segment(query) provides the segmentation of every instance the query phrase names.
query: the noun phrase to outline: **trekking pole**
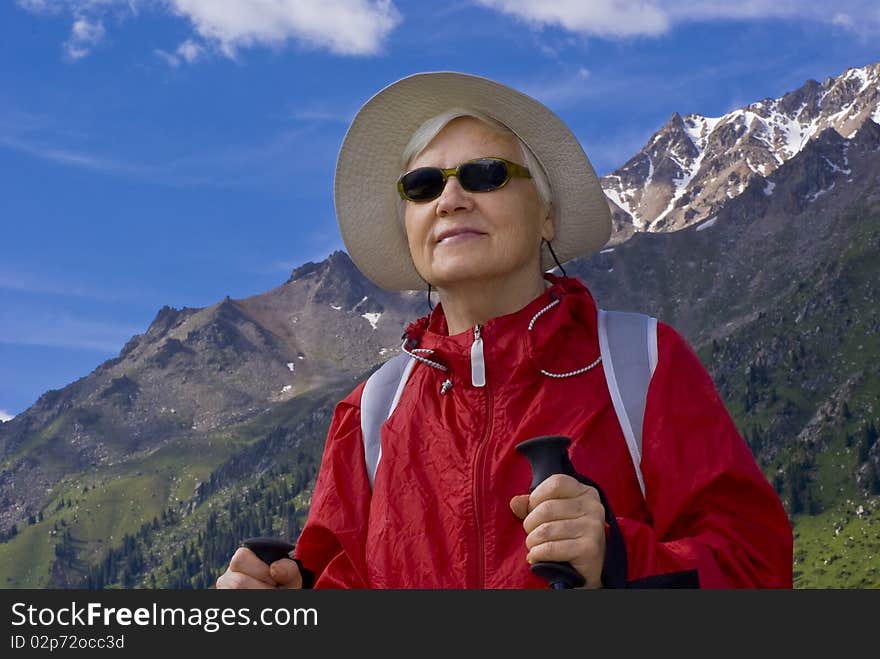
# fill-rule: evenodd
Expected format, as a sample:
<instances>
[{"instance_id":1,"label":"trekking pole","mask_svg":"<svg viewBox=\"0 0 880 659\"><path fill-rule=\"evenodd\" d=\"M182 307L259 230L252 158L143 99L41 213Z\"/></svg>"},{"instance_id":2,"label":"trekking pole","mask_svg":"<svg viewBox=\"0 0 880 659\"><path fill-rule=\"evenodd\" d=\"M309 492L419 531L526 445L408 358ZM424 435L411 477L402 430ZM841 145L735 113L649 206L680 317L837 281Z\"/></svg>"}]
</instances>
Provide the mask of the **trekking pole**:
<instances>
[{"instance_id":1,"label":"trekking pole","mask_svg":"<svg viewBox=\"0 0 880 659\"><path fill-rule=\"evenodd\" d=\"M282 539L270 537L253 537L242 541L241 546L249 549L253 552L264 562L268 565L283 558L289 558L289 552L294 549L295 545Z\"/></svg>"},{"instance_id":2,"label":"trekking pole","mask_svg":"<svg viewBox=\"0 0 880 659\"><path fill-rule=\"evenodd\" d=\"M530 488L530 493L542 482L551 475L559 473L577 478L578 476L570 460L567 448L571 442L570 438L563 436L541 436L519 443L515 448L529 460L533 476ZM546 561L535 563L531 566L532 572L546 579L552 589L569 589L585 586L585 578L567 562L554 562Z\"/></svg>"}]
</instances>

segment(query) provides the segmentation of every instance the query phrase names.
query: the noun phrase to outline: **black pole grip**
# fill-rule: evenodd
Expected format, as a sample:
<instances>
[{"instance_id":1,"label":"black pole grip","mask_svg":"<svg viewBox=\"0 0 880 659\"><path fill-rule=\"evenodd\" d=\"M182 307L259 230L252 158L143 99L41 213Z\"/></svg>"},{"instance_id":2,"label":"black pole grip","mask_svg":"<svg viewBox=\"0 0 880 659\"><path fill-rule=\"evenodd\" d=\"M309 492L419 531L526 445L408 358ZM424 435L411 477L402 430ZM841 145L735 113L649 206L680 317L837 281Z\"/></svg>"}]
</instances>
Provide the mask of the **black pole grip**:
<instances>
[{"instance_id":1,"label":"black pole grip","mask_svg":"<svg viewBox=\"0 0 880 659\"><path fill-rule=\"evenodd\" d=\"M542 482L551 475L559 473L577 478L577 474L570 460L568 450L571 440L564 436L541 436L519 443L515 448L530 461L533 476L530 488L530 493ZM553 589L566 589L582 587L585 583L584 577L567 562L548 562L537 562L531 566L532 572L546 579Z\"/></svg>"},{"instance_id":2,"label":"black pole grip","mask_svg":"<svg viewBox=\"0 0 880 659\"><path fill-rule=\"evenodd\" d=\"M270 537L253 537L242 541L241 546L248 548L252 551L264 562L268 565L283 558L290 558L289 552L294 549L295 545L282 539Z\"/></svg>"}]
</instances>

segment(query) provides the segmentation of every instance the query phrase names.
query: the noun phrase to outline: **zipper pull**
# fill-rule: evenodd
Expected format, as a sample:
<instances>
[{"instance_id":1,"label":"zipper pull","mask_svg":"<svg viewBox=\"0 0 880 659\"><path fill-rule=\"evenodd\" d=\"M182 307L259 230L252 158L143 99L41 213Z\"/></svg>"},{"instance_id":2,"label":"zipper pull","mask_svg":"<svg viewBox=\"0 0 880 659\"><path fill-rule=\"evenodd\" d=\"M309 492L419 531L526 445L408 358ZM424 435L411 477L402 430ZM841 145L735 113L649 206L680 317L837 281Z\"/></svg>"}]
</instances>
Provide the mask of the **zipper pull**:
<instances>
[{"instance_id":1,"label":"zipper pull","mask_svg":"<svg viewBox=\"0 0 880 659\"><path fill-rule=\"evenodd\" d=\"M486 383L484 358L483 349L483 342L481 336L481 329L478 323L474 329L474 341L471 348L472 384L475 387L483 387Z\"/></svg>"}]
</instances>

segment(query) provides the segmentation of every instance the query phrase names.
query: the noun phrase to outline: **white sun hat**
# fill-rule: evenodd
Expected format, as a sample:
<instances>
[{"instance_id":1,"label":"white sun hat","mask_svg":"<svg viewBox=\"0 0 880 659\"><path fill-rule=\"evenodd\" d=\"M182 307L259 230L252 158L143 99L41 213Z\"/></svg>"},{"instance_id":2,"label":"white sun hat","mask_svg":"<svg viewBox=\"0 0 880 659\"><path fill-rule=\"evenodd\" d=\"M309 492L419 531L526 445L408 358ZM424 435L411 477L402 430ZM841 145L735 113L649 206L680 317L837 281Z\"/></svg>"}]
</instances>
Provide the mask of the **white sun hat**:
<instances>
[{"instance_id":1,"label":"white sun hat","mask_svg":"<svg viewBox=\"0 0 880 659\"><path fill-rule=\"evenodd\" d=\"M494 118L515 133L531 150L545 170L554 199L555 237L550 244L561 262L594 252L606 244L611 234L611 216L606 198L593 168L577 138L557 115L534 98L487 78L454 72L426 72L404 77L381 90L364 104L353 119L340 148L334 182L334 201L338 224L348 253L359 270L376 285L389 290L414 290L426 286L412 262L404 227L398 216L400 201L396 185L401 173L401 157L414 132L427 120L451 108L472 109ZM542 268L549 270L556 266L548 250L542 250Z\"/></svg>"}]
</instances>

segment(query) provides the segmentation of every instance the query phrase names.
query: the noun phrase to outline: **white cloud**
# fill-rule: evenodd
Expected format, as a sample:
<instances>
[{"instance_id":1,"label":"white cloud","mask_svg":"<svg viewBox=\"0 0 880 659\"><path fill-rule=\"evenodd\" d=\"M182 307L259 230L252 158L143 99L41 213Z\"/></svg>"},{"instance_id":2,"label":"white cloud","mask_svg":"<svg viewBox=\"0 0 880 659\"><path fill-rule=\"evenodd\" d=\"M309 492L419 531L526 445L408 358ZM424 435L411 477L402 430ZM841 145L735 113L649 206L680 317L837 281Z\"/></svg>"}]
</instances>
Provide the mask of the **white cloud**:
<instances>
[{"instance_id":1,"label":"white cloud","mask_svg":"<svg viewBox=\"0 0 880 659\"><path fill-rule=\"evenodd\" d=\"M64 119L24 112L0 104L0 153L7 149L62 165L174 187L191 186L273 185L283 183L286 188L292 175L312 175L316 163L332 169L338 146L320 133L312 122L274 132L258 143L231 143L202 149L170 143L157 133L151 137L156 144L166 147L161 157L153 157L148 160L132 156L131 150L123 148L124 153L116 157L105 148L99 150L92 146L100 142L101 136L93 132L72 130L64 125ZM0 288L4 285L4 261L0 257ZM280 115L284 122L290 124L290 111ZM304 160L298 155L304 152L311 153L310 159Z\"/></svg>"},{"instance_id":2,"label":"white cloud","mask_svg":"<svg viewBox=\"0 0 880 659\"><path fill-rule=\"evenodd\" d=\"M572 32L605 37L621 37L647 34L656 35L665 32L669 26L669 16L654 3L637 0L594 0L590 3L579 0L560 0L541 2L530 0L476 0L477 4L514 16L536 26L558 26Z\"/></svg>"},{"instance_id":3,"label":"white cloud","mask_svg":"<svg viewBox=\"0 0 880 659\"><path fill-rule=\"evenodd\" d=\"M73 59L83 58L106 36L102 19L110 11L118 15L137 15L141 6L160 12L166 12L184 19L192 25L195 35L182 43L173 53L159 49L154 52L172 66L178 66L184 61L190 63L201 57L206 48L211 47L233 59L241 49L260 46L281 47L292 41L303 47L327 51L340 55L373 55L380 52L389 34L402 20L392 0L53 0L18 0L18 6L35 14L71 13L74 19L71 34L65 45L66 54Z\"/></svg>"},{"instance_id":4,"label":"white cloud","mask_svg":"<svg viewBox=\"0 0 880 659\"><path fill-rule=\"evenodd\" d=\"M49 0L16 0L18 5L27 10L36 13L49 13L53 11L57 11L61 7L56 3L50 3Z\"/></svg>"},{"instance_id":5,"label":"white cloud","mask_svg":"<svg viewBox=\"0 0 880 659\"><path fill-rule=\"evenodd\" d=\"M161 49L154 49L154 54L164 61L169 66L173 68L178 68L180 65L180 59L174 54L165 51Z\"/></svg>"},{"instance_id":6,"label":"white cloud","mask_svg":"<svg viewBox=\"0 0 880 659\"><path fill-rule=\"evenodd\" d=\"M25 10L38 14L48 14L71 13L74 19L69 37L63 44L63 51L68 58L75 61L83 58L90 54L94 47L101 43L106 35L102 17L108 8L115 5L126 7L134 13L136 0L58 0L17 0L17 4Z\"/></svg>"},{"instance_id":7,"label":"white cloud","mask_svg":"<svg viewBox=\"0 0 880 659\"><path fill-rule=\"evenodd\" d=\"M559 109L579 105L590 99L620 98L624 94L634 94L640 98L646 87L655 80L636 80L631 77L595 77L587 68L580 66L577 70L565 71L553 76L544 76L540 78L520 79L510 82L514 87L552 107Z\"/></svg>"},{"instance_id":8,"label":"white cloud","mask_svg":"<svg viewBox=\"0 0 880 659\"><path fill-rule=\"evenodd\" d=\"M204 49L200 45L189 39L180 44L177 49L177 54L181 57L188 63L192 63L202 55Z\"/></svg>"},{"instance_id":9,"label":"white cloud","mask_svg":"<svg viewBox=\"0 0 880 659\"><path fill-rule=\"evenodd\" d=\"M13 415L9 413L4 410L0 410L0 422L6 422L14 418L14 415Z\"/></svg>"},{"instance_id":10,"label":"white cloud","mask_svg":"<svg viewBox=\"0 0 880 659\"><path fill-rule=\"evenodd\" d=\"M101 172L144 177L155 176L161 174L160 166L146 166L93 155L89 153L52 145L40 140L5 132L0 127L0 146L24 153L35 157L65 165L70 165Z\"/></svg>"},{"instance_id":11,"label":"white cloud","mask_svg":"<svg viewBox=\"0 0 880 659\"><path fill-rule=\"evenodd\" d=\"M65 52L71 59L76 60L88 55L93 47L99 44L103 39L105 35L105 29L101 20L93 20L88 18L80 17L75 20L71 30L71 34L64 46Z\"/></svg>"},{"instance_id":12,"label":"white cloud","mask_svg":"<svg viewBox=\"0 0 880 659\"><path fill-rule=\"evenodd\" d=\"M36 272L28 268L21 268L2 263L0 267L0 291L11 291L36 296L46 296L66 298L78 298L113 303L149 300L145 305L151 305L168 297L162 292L146 288L141 283L135 288L122 288L108 285L106 282L100 283L77 281L67 272Z\"/></svg>"},{"instance_id":13,"label":"white cloud","mask_svg":"<svg viewBox=\"0 0 880 659\"><path fill-rule=\"evenodd\" d=\"M343 55L369 55L378 53L386 37L400 22L401 16L391 0L229 0L223 3L212 0L169 0L176 12L191 21L197 33L208 41L217 43L225 54L233 57L238 49L256 45L279 46L293 39L303 45Z\"/></svg>"},{"instance_id":14,"label":"white cloud","mask_svg":"<svg viewBox=\"0 0 880 659\"><path fill-rule=\"evenodd\" d=\"M622 38L642 35L656 36L664 33L677 24L718 20L745 20L780 19L822 22L853 29L880 28L880 15L877 11L876 0L838 0L834 6L836 13L829 12L827 1L821 0L746 0L737 3L726 0L594 0L590 2L579 0L551 0L544 2L529 0L473 0L477 4L513 16L537 27L560 27L568 31L585 35L612 38ZM852 16L860 16L861 25L853 21Z\"/></svg>"},{"instance_id":15,"label":"white cloud","mask_svg":"<svg viewBox=\"0 0 880 659\"><path fill-rule=\"evenodd\" d=\"M72 38L80 42L87 44L98 43L103 37L105 32L102 23L98 22L92 22L84 18L80 18L75 21L71 31Z\"/></svg>"},{"instance_id":16,"label":"white cloud","mask_svg":"<svg viewBox=\"0 0 880 659\"><path fill-rule=\"evenodd\" d=\"M153 52L173 68L178 68L183 61L190 64L201 58L205 51L203 46L190 39L188 39L179 45L174 54L158 49Z\"/></svg>"}]
</instances>

